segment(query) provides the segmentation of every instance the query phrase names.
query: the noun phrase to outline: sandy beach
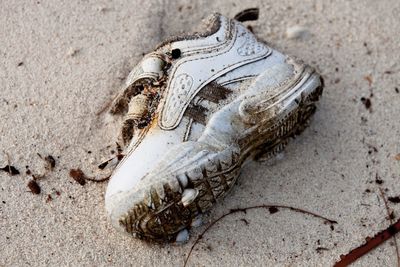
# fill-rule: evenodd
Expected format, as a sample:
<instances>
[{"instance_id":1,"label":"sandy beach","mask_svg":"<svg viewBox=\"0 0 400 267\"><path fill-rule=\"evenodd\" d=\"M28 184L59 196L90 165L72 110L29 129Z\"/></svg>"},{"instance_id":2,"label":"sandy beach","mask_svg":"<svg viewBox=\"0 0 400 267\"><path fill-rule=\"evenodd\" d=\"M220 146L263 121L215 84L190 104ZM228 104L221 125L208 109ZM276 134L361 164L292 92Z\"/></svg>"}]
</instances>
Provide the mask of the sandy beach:
<instances>
[{"instance_id":1,"label":"sandy beach","mask_svg":"<svg viewBox=\"0 0 400 267\"><path fill-rule=\"evenodd\" d=\"M290 206L307 210L336 221L334 225L326 224L323 219L279 207L277 212L259 209L236 213L215 224L198 243L188 261L188 266L332 266L342 255L363 244L367 239L392 224L387 214L393 212L392 221L399 220L400 204L395 201L400 194L400 4L399 0L271 1L155 1L120 0L110 1L32 1L16 0L0 2L0 168L10 164L21 173L15 176L0 170L0 266L182 266L192 244L208 224L231 209L261 204ZM252 162L244 168L237 184L229 195L205 216L205 224L191 231L191 238L186 245L153 245L121 234L115 231L107 220L104 205L104 194L107 184L87 181L83 187L69 176L70 169L81 168L88 176L101 177L96 165L115 155L120 120L104 112L111 100L123 86L126 77L136 63L166 37L189 31L211 12L218 12L232 17L242 9L260 7L260 20L246 23L273 48L302 59L319 70L325 81L325 89L309 128L290 142L281 156L267 162ZM353 266L397 266L396 241L392 238L359 260ZM40 194L33 194L27 185L34 174L41 189ZM304 34L290 38L285 33L293 27L301 28ZM55 159L55 168L50 170L43 158L50 155Z\"/></svg>"}]
</instances>

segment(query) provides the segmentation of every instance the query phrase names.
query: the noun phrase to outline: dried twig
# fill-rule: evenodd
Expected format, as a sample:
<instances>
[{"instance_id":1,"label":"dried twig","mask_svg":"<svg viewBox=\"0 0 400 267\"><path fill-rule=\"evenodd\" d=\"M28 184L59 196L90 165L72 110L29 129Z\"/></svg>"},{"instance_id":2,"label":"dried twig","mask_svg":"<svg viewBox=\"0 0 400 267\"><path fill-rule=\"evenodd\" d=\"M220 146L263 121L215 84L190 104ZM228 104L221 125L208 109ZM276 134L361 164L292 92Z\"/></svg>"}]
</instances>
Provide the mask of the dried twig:
<instances>
[{"instance_id":1,"label":"dried twig","mask_svg":"<svg viewBox=\"0 0 400 267\"><path fill-rule=\"evenodd\" d=\"M388 217L390 221L390 224L393 224L393 221L392 212L389 207L387 200L383 191L381 187L379 187L380 193L382 198L384 202ZM397 237L393 236L395 247L397 258L397 266L400 267L400 258L399 249L396 238Z\"/></svg>"},{"instance_id":2,"label":"dried twig","mask_svg":"<svg viewBox=\"0 0 400 267\"><path fill-rule=\"evenodd\" d=\"M218 218L209 224L197 238L194 242L190 249L188 254L184 261L184 265L182 266L186 267L188 261L192 253L194 248L203 237L206 232L211 228L218 222L222 220L224 218L235 213L242 212L246 213L248 210L255 209L267 209L269 210L271 214L275 213L278 208L287 209L316 217L322 219L331 224L336 224L337 222L338 221L331 220L315 213L302 209L294 207L283 205L257 205L255 206L248 206L250 207L232 209L228 212L222 215ZM275 211L275 212L271 212L271 210Z\"/></svg>"},{"instance_id":3,"label":"dried twig","mask_svg":"<svg viewBox=\"0 0 400 267\"><path fill-rule=\"evenodd\" d=\"M379 187L380 193L385 205L386 210L391 224L387 229L380 232L371 238L369 236L366 240L366 243L352 250L345 255L341 255L340 260L333 267L343 267L347 266L380 245L387 240L392 237L394 238L394 242L397 256L397 266L400 266L400 261L399 250L396 238L395 239L395 234L400 231L400 219L395 223L393 223L393 219L392 212L390 209L384 193L381 187Z\"/></svg>"},{"instance_id":4,"label":"dried twig","mask_svg":"<svg viewBox=\"0 0 400 267\"><path fill-rule=\"evenodd\" d=\"M333 267L343 267L347 266L377 247L393 236L400 231L400 219L386 229L380 232L371 238L366 238L367 242L364 244L351 251L345 255L341 255L340 260Z\"/></svg>"}]
</instances>

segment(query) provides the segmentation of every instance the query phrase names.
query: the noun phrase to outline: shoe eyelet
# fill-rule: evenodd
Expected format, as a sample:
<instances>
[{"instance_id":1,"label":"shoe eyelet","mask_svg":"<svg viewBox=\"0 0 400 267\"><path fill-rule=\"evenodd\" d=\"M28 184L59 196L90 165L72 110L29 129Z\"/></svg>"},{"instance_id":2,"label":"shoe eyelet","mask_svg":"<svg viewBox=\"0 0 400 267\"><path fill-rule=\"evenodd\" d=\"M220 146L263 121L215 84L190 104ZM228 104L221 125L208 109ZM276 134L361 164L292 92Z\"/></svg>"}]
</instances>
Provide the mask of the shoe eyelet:
<instances>
[{"instance_id":1,"label":"shoe eyelet","mask_svg":"<svg viewBox=\"0 0 400 267\"><path fill-rule=\"evenodd\" d=\"M174 49L171 51L171 55L172 59L178 59L181 55L181 50L179 49Z\"/></svg>"}]
</instances>

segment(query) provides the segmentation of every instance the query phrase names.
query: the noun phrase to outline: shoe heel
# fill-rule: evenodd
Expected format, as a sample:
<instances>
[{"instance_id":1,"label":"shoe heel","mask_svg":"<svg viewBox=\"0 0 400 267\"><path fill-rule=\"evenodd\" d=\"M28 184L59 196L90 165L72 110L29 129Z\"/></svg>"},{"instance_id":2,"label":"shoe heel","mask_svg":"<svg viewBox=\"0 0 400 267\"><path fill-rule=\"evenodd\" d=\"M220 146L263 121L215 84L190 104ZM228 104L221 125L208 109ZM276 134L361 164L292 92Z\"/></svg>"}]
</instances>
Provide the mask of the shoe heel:
<instances>
[{"instance_id":1,"label":"shoe heel","mask_svg":"<svg viewBox=\"0 0 400 267\"><path fill-rule=\"evenodd\" d=\"M310 117L315 113L316 109L315 103L319 100L323 90L323 80L321 79L320 85L313 90L309 95L304 98L298 103L298 107L288 114L283 118L281 124L277 126L275 138L271 141L270 139L263 143L257 148L253 158L254 160L262 162L271 159L279 153L283 151L289 141L289 138L294 137L301 134L308 126Z\"/></svg>"}]
</instances>

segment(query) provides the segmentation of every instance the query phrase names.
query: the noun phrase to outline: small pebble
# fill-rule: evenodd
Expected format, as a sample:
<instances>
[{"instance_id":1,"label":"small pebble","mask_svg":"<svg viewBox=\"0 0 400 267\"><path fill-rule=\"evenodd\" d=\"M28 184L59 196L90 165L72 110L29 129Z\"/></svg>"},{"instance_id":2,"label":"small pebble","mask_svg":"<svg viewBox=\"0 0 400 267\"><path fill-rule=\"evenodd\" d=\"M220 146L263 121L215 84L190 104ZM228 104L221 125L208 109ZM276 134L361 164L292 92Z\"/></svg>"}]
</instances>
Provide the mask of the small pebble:
<instances>
[{"instance_id":1,"label":"small pebble","mask_svg":"<svg viewBox=\"0 0 400 267\"><path fill-rule=\"evenodd\" d=\"M286 35L287 39L301 39L305 38L309 36L309 32L307 28L303 26L297 25L293 26L286 29Z\"/></svg>"},{"instance_id":2,"label":"small pebble","mask_svg":"<svg viewBox=\"0 0 400 267\"><path fill-rule=\"evenodd\" d=\"M180 231L177 236L176 239L176 243L180 244L185 243L189 240L189 233L187 229L183 229L185 230Z\"/></svg>"},{"instance_id":3,"label":"small pebble","mask_svg":"<svg viewBox=\"0 0 400 267\"><path fill-rule=\"evenodd\" d=\"M72 57L76 56L79 51L79 49L74 48L70 47L67 52L67 54L66 52L67 56Z\"/></svg>"}]
</instances>

